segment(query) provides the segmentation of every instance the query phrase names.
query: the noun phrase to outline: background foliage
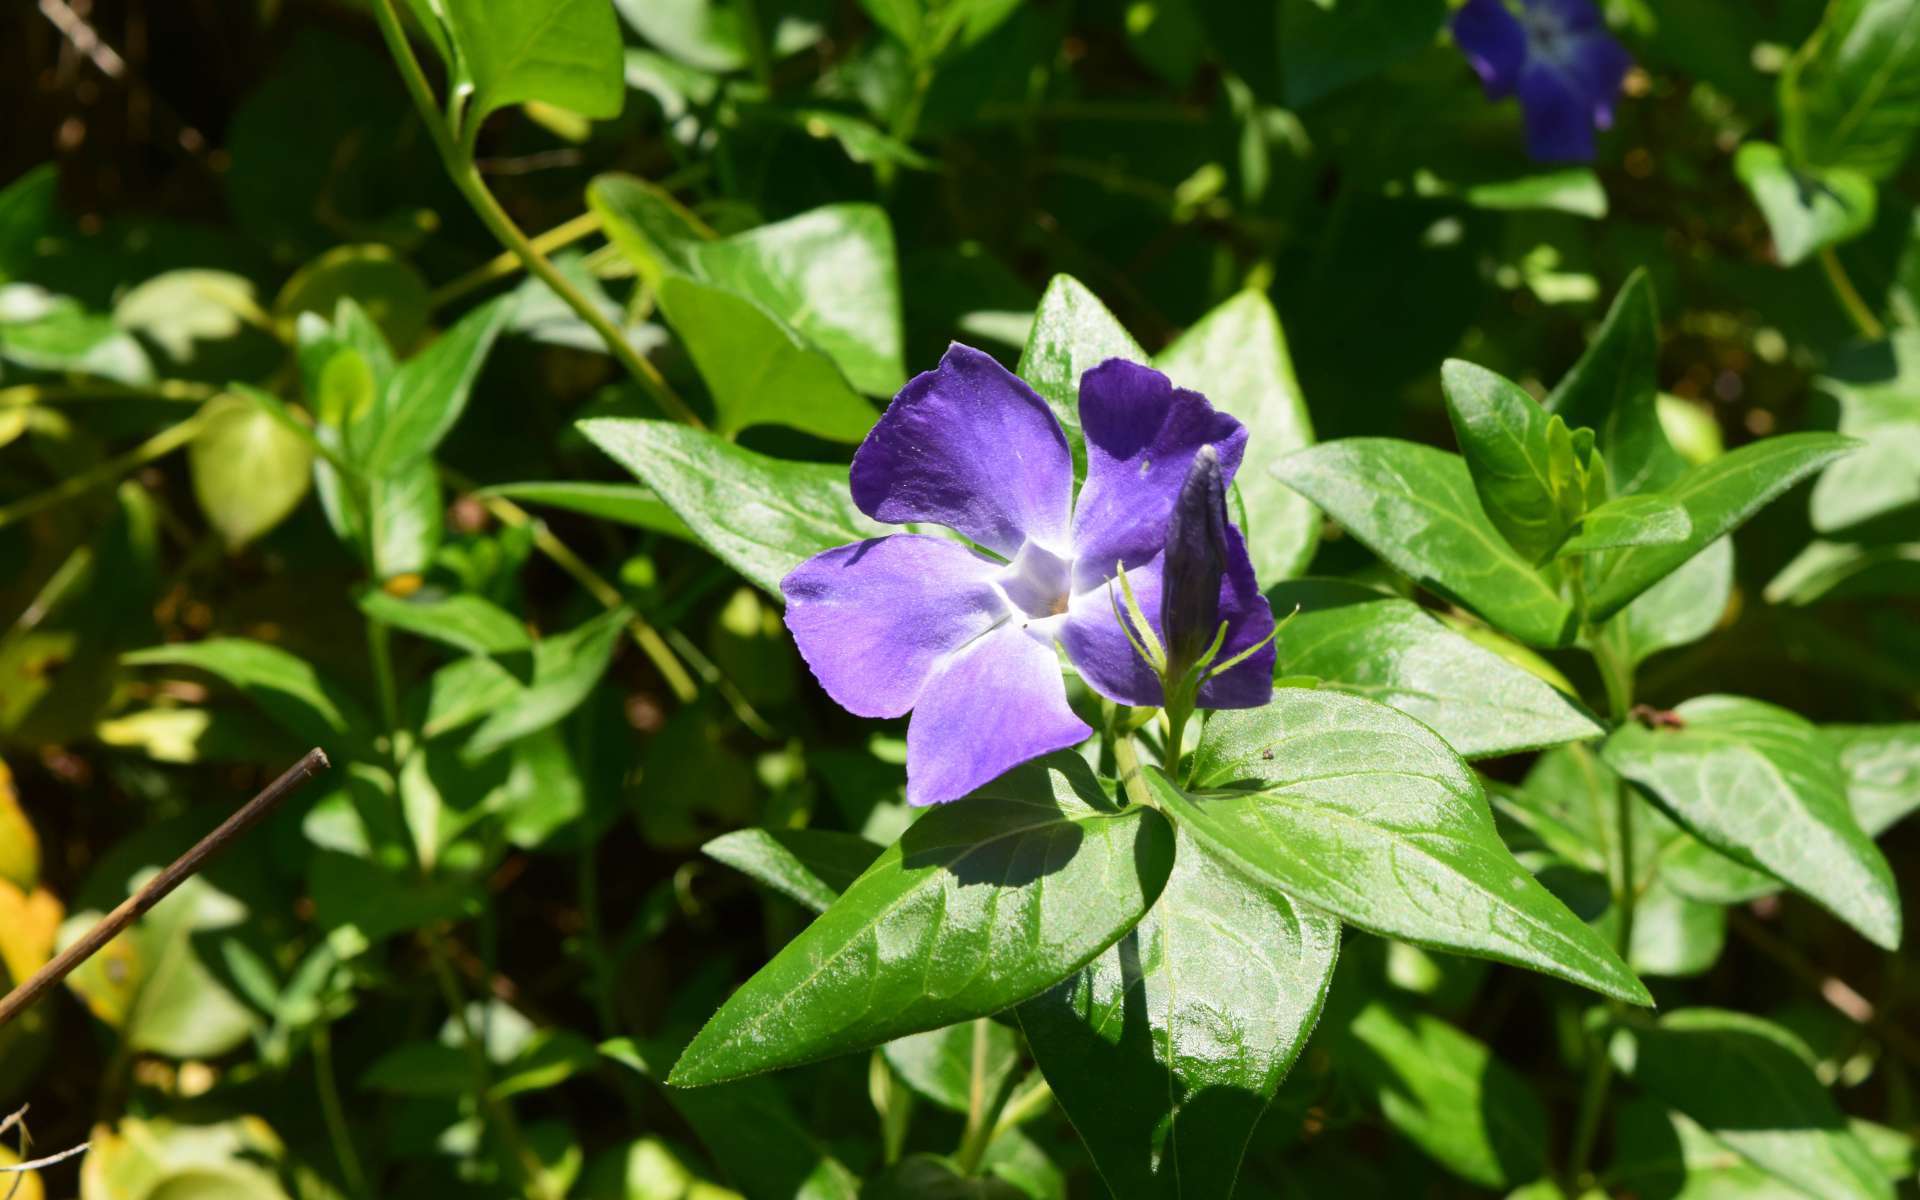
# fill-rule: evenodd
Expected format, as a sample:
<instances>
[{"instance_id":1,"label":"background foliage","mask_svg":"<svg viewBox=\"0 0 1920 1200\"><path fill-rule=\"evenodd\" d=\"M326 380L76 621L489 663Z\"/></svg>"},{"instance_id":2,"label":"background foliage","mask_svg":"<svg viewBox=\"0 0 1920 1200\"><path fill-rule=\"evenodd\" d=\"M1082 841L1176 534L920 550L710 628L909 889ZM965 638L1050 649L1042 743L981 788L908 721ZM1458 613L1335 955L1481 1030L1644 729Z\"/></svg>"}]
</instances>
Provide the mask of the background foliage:
<instances>
[{"instance_id":1,"label":"background foliage","mask_svg":"<svg viewBox=\"0 0 1920 1200\"><path fill-rule=\"evenodd\" d=\"M1193 1127L1256 1120L1237 1196L1560 1194L1561 1183L1644 1197L1912 1195L1919 999L1893 909L1920 852L1904 816L1920 803L1920 167L1920 5L1906 0L1620 0L1608 17L1638 62L1594 165L1530 164L1515 105L1489 103L1446 33L1441 0L1039 2L932 0L418 0L405 9L428 87L462 97L450 128L424 124L366 6L40 1L0 16L0 181L0 976L17 981L311 743L342 765L0 1037L0 1109L26 1103L41 1148L94 1139L86 1164L28 1180L23 1197L526 1195L609 1197L1075 1196L1156 1194L1143 1130L1065 1117L1103 1099L1097 1045L1089 1092L1040 1085L1032 1055L1125 997L1097 967L1015 1021L972 1021L778 1074L691 1090L663 1081L700 1024L904 830L902 726L858 723L820 696L780 622L776 582L801 554L878 531L847 499L845 461L893 392L957 338L1016 363L1072 429L1078 372L1111 354L1152 358L1255 426L1239 500L1256 516L1255 563L1280 612L1302 605L1281 665L1414 716L1459 795L1486 788L1505 843L1567 905L1608 935L1609 834L1592 826L1612 770L1660 795L1637 842L1652 863L1628 949L1663 1014L1617 1037L1587 992L1518 970L1349 929L1304 904L1222 917L1304 962L1297 1023L1326 1008L1265 1116L1229 1087ZM1599 747L1607 684L1512 587L1440 602L1400 520L1373 531L1298 466L1284 488L1266 468L1305 443L1383 434L1453 450L1468 360L1574 406L1590 342L1658 382L1658 427L1688 464L1782 433L1841 429L1866 443L1714 544L1613 627L1643 702L1749 755L1692 792L1674 740L1633 722ZM1232 1148L1183 1160L1186 1195L1224 1195ZM1826 858L1806 853L1815 808L1865 832ZM1736 863L1724 851L1759 810L1788 832ZM553 258L544 283L501 252L516 226ZM1310 719L1400 720L1337 695ZM1617 1098L1602 1128L1582 1129L1583 1086Z\"/></svg>"}]
</instances>

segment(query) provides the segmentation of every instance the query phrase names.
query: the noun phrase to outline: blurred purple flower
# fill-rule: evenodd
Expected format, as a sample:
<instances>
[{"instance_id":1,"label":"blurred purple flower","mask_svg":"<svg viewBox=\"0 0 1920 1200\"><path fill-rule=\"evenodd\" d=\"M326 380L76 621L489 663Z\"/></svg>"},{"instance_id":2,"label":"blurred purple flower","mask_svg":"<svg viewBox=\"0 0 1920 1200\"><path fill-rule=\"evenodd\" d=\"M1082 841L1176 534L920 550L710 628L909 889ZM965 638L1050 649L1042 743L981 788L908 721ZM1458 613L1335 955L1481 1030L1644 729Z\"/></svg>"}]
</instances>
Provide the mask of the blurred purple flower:
<instances>
[{"instance_id":1,"label":"blurred purple flower","mask_svg":"<svg viewBox=\"0 0 1920 1200\"><path fill-rule=\"evenodd\" d=\"M858 716L896 717L909 712L907 800L919 806L955 800L1030 758L1077 744L1093 732L1068 706L1057 645L1094 692L1122 704L1159 706L1161 681L1128 642L1110 586L1120 563L1144 615L1159 613L1164 553L1174 502L1202 445L1215 448L1224 487L1239 464L1247 436L1241 423L1152 369L1115 358L1083 374L1079 412L1087 446L1087 476L1075 501L1072 457L1059 423L1035 392L986 353L955 343L935 370L920 374L901 391L854 456L850 485L856 505L880 522L944 525L991 555L949 538L903 533L838 547L811 557L782 580L787 624L816 678L835 701ZM1267 637L1274 625L1238 530L1230 526L1217 615L1228 624L1221 661ZM1254 707L1270 699L1274 651L1268 646L1200 686L1202 708Z\"/></svg>"},{"instance_id":2,"label":"blurred purple flower","mask_svg":"<svg viewBox=\"0 0 1920 1200\"><path fill-rule=\"evenodd\" d=\"M1610 34L1591 0L1523 0L1517 11L1504 0L1468 0L1452 19L1453 38L1480 77L1490 98L1499 99L1516 93L1523 109L1530 156L1544 162L1588 162L1594 155L1594 130L1611 127L1614 100L1633 60Z\"/></svg>"}]
</instances>

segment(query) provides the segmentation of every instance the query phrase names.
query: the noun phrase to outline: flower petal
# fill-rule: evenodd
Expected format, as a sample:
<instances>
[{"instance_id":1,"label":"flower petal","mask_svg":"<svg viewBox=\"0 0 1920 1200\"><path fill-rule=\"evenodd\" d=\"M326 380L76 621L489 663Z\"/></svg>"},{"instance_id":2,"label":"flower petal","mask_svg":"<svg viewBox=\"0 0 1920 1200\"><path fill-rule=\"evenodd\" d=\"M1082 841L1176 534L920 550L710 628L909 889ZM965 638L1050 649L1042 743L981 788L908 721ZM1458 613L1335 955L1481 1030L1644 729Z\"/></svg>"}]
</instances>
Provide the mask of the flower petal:
<instances>
[{"instance_id":1,"label":"flower petal","mask_svg":"<svg viewBox=\"0 0 1920 1200\"><path fill-rule=\"evenodd\" d=\"M1499 99L1513 92L1527 55L1525 31L1518 20L1501 0L1470 0L1452 18L1451 29L1454 41L1482 81L1486 94L1491 98Z\"/></svg>"},{"instance_id":2,"label":"flower petal","mask_svg":"<svg viewBox=\"0 0 1920 1200\"><path fill-rule=\"evenodd\" d=\"M1217 448L1224 482L1230 483L1242 456L1248 433L1235 417L1216 410L1200 393L1174 388L1165 374L1125 360L1112 359L1084 373L1080 387L1080 413L1087 446L1087 476L1076 505L1073 528L1076 591L1099 587L1119 561L1132 568L1162 552L1174 501L1200 446L1211 443Z\"/></svg>"},{"instance_id":3,"label":"flower petal","mask_svg":"<svg viewBox=\"0 0 1920 1200\"><path fill-rule=\"evenodd\" d=\"M946 658L1006 618L1009 609L992 580L1000 566L953 541L929 536L901 534L841 546L813 556L781 580L786 603L785 620L802 655L826 692L845 709L864 717L898 717L913 707L929 679Z\"/></svg>"},{"instance_id":4,"label":"flower petal","mask_svg":"<svg viewBox=\"0 0 1920 1200\"><path fill-rule=\"evenodd\" d=\"M1526 7L1532 10L1543 10L1549 14L1556 28L1564 33L1581 34L1604 27L1604 20L1598 8L1589 0L1526 0Z\"/></svg>"},{"instance_id":5,"label":"flower petal","mask_svg":"<svg viewBox=\"0 0 1920 1200\"><path fill-rule=\"evenodd\" d=\"M1594 114L1586 98L1578 91L1570 78L1544 65L1530 64L1522 73L1517 88L1525 119L1529 156L1540 162L1586 162L1594 157Z\"/></svg>"},{"instance_id":6,"label":"flower petal","mask_svg":"<svg viewBox=\"0 0 1920 1200\"><path fill-rule=\"evenodd\" d=\"M977 639L939 666L921 693L908 728L906 799L912 805L930 805L955 800L1027 760L1083 742L1093 731L1068 706L1063 678L1055 648L1030 636L1015 623L1008 623Z\"/></svg>"},{"instance_id":7,"label":"flower petal","mask_svg":"<svg viewBox=\"0 0 1920 1200\"><path fill-rule=\"evenodd\" d=\"M887 523L929 522L954 529L980 545L1011 558L1028 538L1064 550L1072 499L1072 463L1065 436L1046 405L1033 390L984 352L954 343L935 370L918 375L902 389L854 455L850 486L855 503L869 516Z\"/></svg>"},{"instance_id":8,"label":"flower petal","mask_svg":"<svg viewBox=\"0 0 1920 1200\"><path fill-rule=\"evenodd\" d=\"M1584 93L1584 100L1594 125L1602 129L1611 128L1614 103L1633 60L1621 44L1603 31L1580 38L1563 66Z\"/></svg>"},{"instance_id":9,"label":"flower petal","mask_svg":"<svg viewBox=\"0 0 1920 1200\"><path fill-rule=\"evenodd\" d=\"M1104 586L1075 596L1059 636L1070 660L1090 688L1107 699L1136 706L1158 706L1165 702L1160 682L1129 641ZM1271 607L1259 589L1244 539L1236 527L1228 526L1226 568L1220 591L1220 619L1227 623L1227 634L1216 660L1221 663L1269 637L1275 627ZM1260 707L1270 701L1276 653L1270 641L1245 661L1200 685L1197 701L1200 708ZM1126 573L1136 598L1156 635L1164 638L1158 617L1164 560L1159 556Z\"/></svg>"}]
</instances>

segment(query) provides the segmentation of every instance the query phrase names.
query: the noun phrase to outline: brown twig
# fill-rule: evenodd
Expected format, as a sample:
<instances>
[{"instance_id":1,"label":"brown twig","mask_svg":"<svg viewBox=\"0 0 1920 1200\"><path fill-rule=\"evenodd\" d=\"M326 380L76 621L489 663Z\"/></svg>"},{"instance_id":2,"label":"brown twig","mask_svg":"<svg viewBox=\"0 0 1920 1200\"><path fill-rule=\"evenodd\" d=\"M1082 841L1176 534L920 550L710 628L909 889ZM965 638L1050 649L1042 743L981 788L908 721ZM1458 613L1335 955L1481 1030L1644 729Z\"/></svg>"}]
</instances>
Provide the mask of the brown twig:
<instances>
[{"instance_id":1,"label":"brown twig","mask_svg":"<svg viewBox=\"0 0 1920 1200\"><path fill-rule=\"evenodd\" d=\"M203 867L208 860L264 818L289 795L331 764L323 750L314 748L234 814L95 925L85 935L0 1000L0 1028L5 1025Z\"/></svg>"}]
</instances>

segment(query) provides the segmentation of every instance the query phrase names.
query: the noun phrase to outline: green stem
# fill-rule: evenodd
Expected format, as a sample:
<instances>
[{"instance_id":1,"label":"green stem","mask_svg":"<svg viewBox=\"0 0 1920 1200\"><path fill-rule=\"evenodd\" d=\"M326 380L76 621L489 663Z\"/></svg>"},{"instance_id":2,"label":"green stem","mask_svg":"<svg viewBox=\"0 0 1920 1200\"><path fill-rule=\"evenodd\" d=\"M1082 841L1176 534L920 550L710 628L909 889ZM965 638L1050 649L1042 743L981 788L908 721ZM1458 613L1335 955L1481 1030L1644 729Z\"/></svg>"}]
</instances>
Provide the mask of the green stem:
<instances>
[{"instance_id":1,"label":"green stem","mask_svg":"<svg viewBox=\"0 0 1920 1200\"><path fill-rule=\"evenodd\" d=\"M333 1063L329 1023L322 1021L314 1026L312 1040L315 1073L323 1119L348 1192L354 1196L363 1197L371 1195L357 1152L353 1144L340 1095Z\"/></svg>"},{"instance_id":2,"label":"green stem","mask_svg":"<svg viewBox=\"0 0 1920 1200\"><path fill-rule=\"evenodd\" d=\"M0 507L0 528L93 490L113 483L134 470L168 454L193 439L207 420L203 412L165 429L126 453L66 479L51 488Z\"/></svg>"},{"instance_id":3,"label":"green stem","mask_svg":"<svg viewBox=\"0 0 1920 1200\"><path fill-rule=\"evenodd\" d=\"M422 936L428 950L433 973L445 1003L454 1019L469 1059L476 1095L486 1121L500 1138L509 1159L523 1178L527 1194L538 1200L562 1200L561 1194L548 1177L544 1167L526 1139L510 1106L493 1094L491 1072L484 1043L472 1024L442 937L438 931L428 930Z\"/></svg>"},{"instance_id":4,"label":"green stem","mask_svg":"<svg viewBox=\"0 0 1920 1200\"><path fill-rule=\"evenodd\" d=\"M1130 801L1137 804L1152 806L1152 800L1147 790L1132 733L1128 731L1120 731L1115 739L1113 749L1122 787Z\"/></svg>"},{"instance_id":5,"label":"green stem","mask_svg":"<svg viewBox=\"0 0 1920 1200\"><path fill-rule=\"evenodd\" d=\"M163 380L143 386L132 386L101 382L68 385L48 384L23 384L0 389L0 409L79 401L141 399L188 403L202 403L218 394L218 389L209 385L177 380Z\"/></svg>"},{"instance_id":6,"label":"green stem","mask_svg":"<svg viewBox=\"0 0 1920 1200\"><path fill-rule=\"evenodd\" d=\"M1886 336L1885 328L1853 284L1833 247L1829 245L1818 251L1821 264L1840 304L1863 336L1869 340L1878 341Z\"/></svg>"},{"instance_id":7,"label":"green stem","mask_svg":"<svg viewBox=\"0 0 1920 1200\"><path fill-rule=\"evenodd\" d=\"M370 659L383 722L387 731L390 765L394 770L397 781L401 757L399 745L400 721L397 683L392 661L390 628L385 622L370 616L366 622Z\"/></svg>"},{"instance_id":8,"label":"green stem","mask_svg":"<svg viewBox=\"0 0 1920 1200\"><path fill-rule=\"evenodd\" d=\"M490 232L601 337L611 355L625 368L665 413L698 428L704 423L671 388L650 361L636 351L610 319L554 267L518 227L488 189L475 164L470 146L457 143L454 132L436 105L430 86L410 45L391 0L374 0L373 12L404 83L452 181ZM476 121L470 125L468 144L479 129Z\"/></svg>"},{"instance_id":9,"label":"green stem","mask_svg":"<svg viewBox=\"0 0 1920 1200\"><path fill-rule=\"evenodd\" d=\"M438 309L465 295L525 268L525 261L515 252L509 249L488 262L434 290L429 299L430 309ZM549 254L601 230L599 213L588 211L529 240L529 244L541 255Z\"/></svg>"},{"instance_id":10,"label":"green stem","mask_svg":"<svg viewBox=\"0 0 1920 1200\"><path fill-rule=\"evenodd\" d=\"M583 933L588 961L593 981L591 1000L604 1038L614 1037L618 1031L614 976L606 949L601 921L597 854L598 840L584 834L580 837L580 855L578 869L578 901L582 909L584 925ZM582 816L583 827L591 818Z\"/></svg>"},{"instance_id":11,"label":"green stem","mask_svg":"<svg viewBox=\"0 0 1920 1200\"><path fill-rule=\"evenodd\" d=\"M960 1145L954 1157L956 1166L963 1175L971 1176L978 1168L997 1129L999 1110L1004 1104L1004 1087L999 1094L989 1094L987 1077L991 1047L989 1018L976 1018L971 1027L972 1047L968 1109L965 1127Z\"/></svg>"}]
</instances>

